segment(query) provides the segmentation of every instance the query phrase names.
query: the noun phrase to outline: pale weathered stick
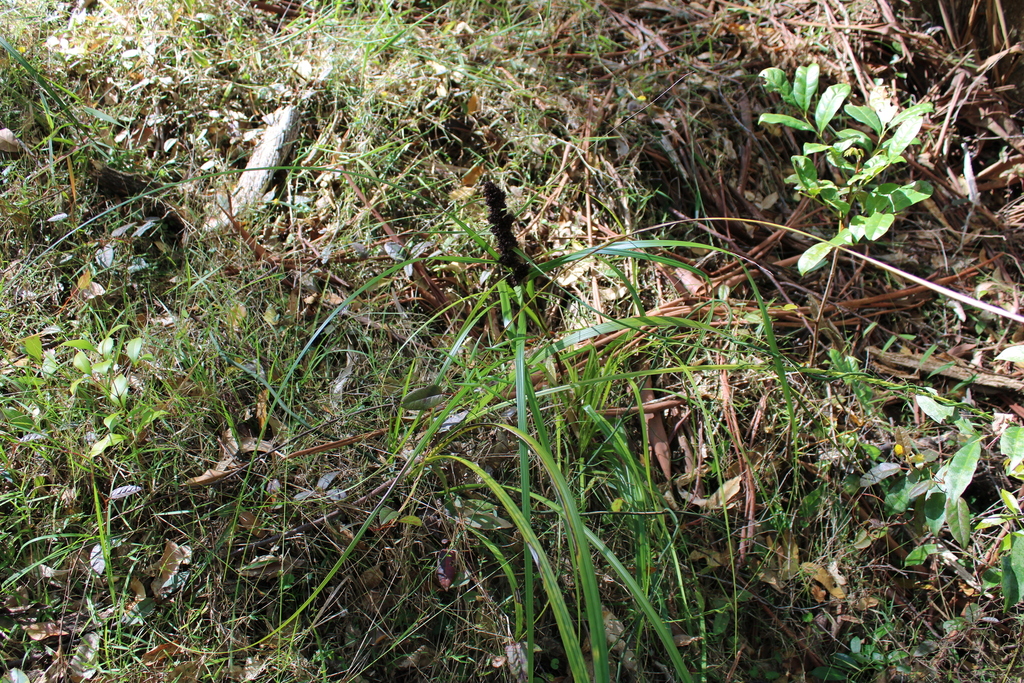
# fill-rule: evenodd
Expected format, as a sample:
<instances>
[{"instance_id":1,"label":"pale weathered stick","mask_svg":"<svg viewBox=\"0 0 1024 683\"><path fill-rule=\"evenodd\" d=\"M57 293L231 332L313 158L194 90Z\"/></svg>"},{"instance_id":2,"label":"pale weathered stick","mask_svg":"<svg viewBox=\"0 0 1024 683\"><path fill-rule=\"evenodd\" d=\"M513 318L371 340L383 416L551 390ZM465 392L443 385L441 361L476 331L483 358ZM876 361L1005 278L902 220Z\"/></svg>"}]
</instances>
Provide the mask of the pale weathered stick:
<instances>
[{"instance_id":1,"label":"pale weathered stick","mask_svg":"<svg viewBox=\"0 0 1024 683\"><path fill-rule=\"evenodd\" d=\"M224 202L228 210L236 217L240 217L250 208L261 200L277 168L287 157L294 139L299 118L297 106L289 105L278 110L268 118L268 127L252 155L245 171L240 174L237 184L228 197L218 197L217 201ZM224 230L230 223L224 211L215 210L202 228L204 232Z\"/></svg>"}]
</instances>

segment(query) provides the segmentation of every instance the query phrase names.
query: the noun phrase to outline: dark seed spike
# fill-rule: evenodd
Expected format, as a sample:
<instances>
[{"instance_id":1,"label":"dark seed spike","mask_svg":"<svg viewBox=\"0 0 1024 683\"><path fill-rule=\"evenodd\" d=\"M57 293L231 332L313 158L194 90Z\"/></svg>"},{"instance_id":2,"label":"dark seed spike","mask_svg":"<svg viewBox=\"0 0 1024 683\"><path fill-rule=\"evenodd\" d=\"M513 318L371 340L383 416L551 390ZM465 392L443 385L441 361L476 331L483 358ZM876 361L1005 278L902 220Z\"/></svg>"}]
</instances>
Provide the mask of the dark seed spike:
<instances>
[{"instance_id":1,"label":"dark seed spike","mask_svg":"<svg viewBox=\"0 0 1024 683\"><path fill-rule=\"evenodd\" d=\"M483 194L489 210L489 217L490 229L496 240L496 244L500 255L499 261L511 274L517 284L525 278L529 271L528 265L522 261L516 251L519 246L513 230L514 219L507 209L505 193L495 184L487 180L483 185Z\"/></svg>"}]
</instances>

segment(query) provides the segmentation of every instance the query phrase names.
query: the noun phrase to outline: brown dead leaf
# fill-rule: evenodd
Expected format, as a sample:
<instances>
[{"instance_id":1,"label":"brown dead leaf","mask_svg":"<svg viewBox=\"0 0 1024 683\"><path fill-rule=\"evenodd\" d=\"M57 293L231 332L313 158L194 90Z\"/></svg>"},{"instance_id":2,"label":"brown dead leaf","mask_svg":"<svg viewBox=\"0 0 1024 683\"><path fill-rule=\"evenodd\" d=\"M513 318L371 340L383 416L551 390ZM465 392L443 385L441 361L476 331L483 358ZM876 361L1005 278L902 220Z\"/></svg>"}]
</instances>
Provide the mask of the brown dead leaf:
<instances>
[{"instance_id":1,"label":"brown dead leaf","mask_svg":"<svg viewBox=\"0 0 1024 683\"><path fill-rule=\"evenodd\" d=\"M258 521L256 517L251 511L244 510L239 513L237 519L240 527L249 531L257 538L262 538L268 534L265 530L258 528Z\"/></svg>"},{"instance_id":2,"label":"brown dead leaf","mask_svg":"<svg viewBox=\"0 0 1024 683\"><path fill-rule=\"evenodd\" d=\"M820 584L834 597L838 599L845 599L846 595L844 590L836 584L835 580L828 570L814 563L806 562L800 565L802 571L812 579ZM812 593L815 587L812 585Z\"/></svg>"},{"instance_id":3,"label":"brown dead leaf","mask_svg":"<svg viewBox=\"0 0 1024 683\"><path fill-rule=\"evenodd\" d=\"M426 645L422 645L414 652L398 660L395 665L397 669L420 669L430 664L434 657L435 653L433 649Z\"/></svg>"},{"instance_id":4,"label":"brown dead leaf","mask_svg":"<svg viewBox=\"0 0 1024 683\"><path fill-rule=\"evenodd\" d=\"M175 578L182 564L189 562L192 552L189 546L180 546L172 541L166 540L163 554L156 568L157 576L150 585L155 596L162 596L163 592L175 587Z\"/></svg>"},{"instance_id":5,"label":"brown dead leaf","mask_svg":"<svg viewBox=\"0 0 1024 683\"><path fill-rule=\"evenodd\" d=\"M466 112L467 116L471 116L478 112L480 108L479 99L477 95L473 93L468 100L466 106Z\"/></svg>"},{"instance_id":6,"label":"brown dead leaf","mask_svg":"<svg viewBox=\"0 0 1024 683\"><path fill-rule=\"evenodd\" d=\"M704 295L708 289L708 282L690 270L683 268L676 268L676 272L681 282L687 293L691 296L698 297Z\"/></svg>"},{"instance_id":7,"label":"brown dead leaf","mask_svg":"<svg viewBox=\"0 0 1024 683\"><path fill-rule=\"evenodd\" d=\"M792 532L786 530L778 540L778 544L774 547L777 571L779 576L782 580L787 581L791 579L797 575L800 569L800 551L797 543L793 537Z\"/></svg>"},{"instance_id":8,"label":"brown dead leaf","mask_svg":"<svg viewBox=\"0 0 1024 683\"><path fill-rule=\"evenodd\" d=\"M234 473L237 470L231 470L227 471L214 469L211 468L206 470L203 474L189 479L184 484L188 486L202 486L214 483Z\"/></svg>"},{"instance_id":9,"label":"brown dead leaf","mask_svg":"<svg viewBox=\"0 0 1024 683\"><path fill-rule=\"evenodd\" d=\"M377 565L361 573L360 577L360 581L367 590L372 590L378 587L382 582L384 577L379 565Z\"/></svg>"},{"instance_id":10,"label":"brown dead leaf","mask_svg":"<svg viewBox=\"0 0 1024 683\"><path fill-rule=\"evenodd\" d=\"M436 573L439 586L446 591L451 587L452 583L457 575L457 568L454 553L450 550L443 550L438 559L438 563Z\"/></svg>"},{"instance_id":11,"label":"brown dead leaf","mask_svg":"<svg viewBox=\"0 0 1024 683\"><path fill-rule=\"evenodd\" d=\"M97 673L99 648L101 637L99 632L94 631L84 634L70 661L69 670L69 678L76 683L90 679Z\"/></svg>"},{"instance_id":12,"label":"brown dead leaf","mask_svg":"<svg viewBox=\"0 0 1024 683\"><path fill-rule=\"evenodd\" d=\"M193 683L198 680L198 675L200 666L198 662L184 662L175 666L168 674L167 680L174 681L178 683Z\"/></svg>"},{"instance_id":13,"label":"brown dead leaf","mask_svg":"<svg viewBox=\"0 0 1024 683\"><path fill-rule=\"evenodd\" d=\"M625 627L612 611L606 609L602 612L607 642L612 653L616 655L624 668L630 671L637 671L636 654L628 647Z\"/></svg>"},{"instance_id":14,"label":"brown dead leaf","mask_svg":"<svg viewBox=\"0 0 1024 683\"><path fill-rule=\"evenodd\" d=\"M464 187L470 187L476 185L483 173L484 169L483 164L478 164L464 175L461 182Z\"/></svg>"},{"instance_id":15,"label":"brown dead leaf","mask_svg":"<svg viewBox=\"0 0 1024 683\"><path fill-rule=\"evenodd\" d=\"M854 609L859 610L865 610L874 608L879 604L879 600L871 595L866 595L853 600L851 604Z\"/></svg>"},{"instance_id":16,"label":"brown dead leaf","mask_svg":"<svg viewBox=\"0 0 1024 683\"><path fill-rule=\"evenodd\" d=\"M0 153L7 153L13 156L18 156L23 152L21 144L16 135L9 128L2 128L0 131Z\"/></svg>"},{"instance_id":17,"label":"brown dead leaf","mask_svg":"<svg viewBox=\"0 0 1024 683\"><path fill-rule=\"evenodd\" d=\"M33 640L42 640L50 637L71 635L75 629L66 627L62 622L51 621L31 624L23 627L27 635Z\"/></svg>"},{"instance_id":18,"label":"brown dead leaf","mask_svg":"<svg viewBox=\"0 0 1024 683\"><path fill-rule=\"evenodd\" d=\"M138 578L133 576L129 582L129 587L132 591L136 600L142 600L146 598L146 592L144 584Z\"/></svg>"},{"instance_id":19,"label":"brown dead leaf","mask_svg":"<svg viewBox=\"0 0 1024 683\"><path fill-rule=\"evenodd\" d=\"M165 659L180 653L182 649L176 642L165 642L155 647L142 655L142 661L145 666L153 666Z\"/></svg>"},{"instance_id":20,"label":"brown dead leaf","mask_svg":"<svg viewBox=\"0 0 1024 683\"><path fill-rule=\"evenodd\" d=\"M277 555L266 555L257 558L238 570L239 575L251 579L257 580L271 578L276 578L292 571L297 565L296 561L290 558L275 556Z\"/></svg>"},{"instance_id":21,"label":"brown dead leaf","mask_svg":"<svg viewBox=\"0 0 1024 683\"><path fill-rule=\"evenodd\" d=\"M707 501L707 507L710 509L718 509L722 508L724 504L729 504L732 500L740 491L741 480L741 476L736 476L723 483L721 487L710 496Z\"/></svg>"},{"instance_id":22,"label":"brown dead leaf","mask_svg":"<svg viewBox=\"0 0 1024 683\"><path fill-rule=\"evenodd\" d=\"M673 643L678 647L682 647L687 646L695 642L702 640L702 637L698 636L691 636L684 634L678 634L673 636Z\"/></svg>"},{"instance_id":23,"label":"brown dead leaf","mask_svg":"<svg viewBox=\"0 0 1024 683\"><path fill-rule=\"evenodd\" d=\"M250 681L256 679L266 666L266 661L253 658L246 658L245 664L237 664L230 667L228 672L228 676L231 680L242 681Z\"/></svg>"}]
</instances>

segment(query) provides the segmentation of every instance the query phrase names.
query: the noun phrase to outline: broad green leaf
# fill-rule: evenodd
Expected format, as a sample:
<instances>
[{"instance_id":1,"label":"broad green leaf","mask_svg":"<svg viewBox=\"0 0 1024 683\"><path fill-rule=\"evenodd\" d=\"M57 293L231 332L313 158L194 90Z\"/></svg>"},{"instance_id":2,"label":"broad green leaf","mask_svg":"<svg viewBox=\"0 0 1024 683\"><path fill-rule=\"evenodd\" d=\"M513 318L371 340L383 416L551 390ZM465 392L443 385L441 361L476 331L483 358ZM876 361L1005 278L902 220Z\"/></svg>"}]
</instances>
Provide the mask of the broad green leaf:
<instances>
[{"instance_id":1,"label":"broad green leaf","mask_svg":"<svg viewBox=\"0 0 1024 683\"><path fill-rule=\"evenodd\" d=\"M109 124L117 126L123 125L120 122L103 112L97 109L83 105L82 110L94 117Z\"/></svg>"},{"instance_id":2,"label":"broad green leaf","mask_svg":"<svg viewBox=\"0 0 1024 683\"><path fill-rule=\"evenodd\" d=\"M907 556L905 562L905 566L913 566L923 564L929 556L937 552L939 548L938 544L923 544L910 552Z\"/></svg>"},{"instance_id":3,"label":"broad green leaf","mask_svg":"<svg viewBox=\"0 0 1024 683\"><path fill-rule=\"evenodd\" d=\"M765 86L768 91L778 93L785 103L795 106L797 106L792 94L792 87L785 74L781 69L772 67L762 71L759 76L765 80Z\"/></svg>"},{"instance_id":4,"label":"broad green leaf","mask_svg":"<svg viewBox=\"0 0 1024 683\"><path fill-rule=\"evenodd\" d=\"M887 148L890 155L900 155L915 139L923 124L923 117L919 116L914 116L905 119L900 123L889 142Z\"/></svg>"},{"instance_id":5,"label":"broad green leaf","mask_svg":"<svg viewBox=\"0 0 1024 683\"><path fill-rule=\"evenodd\" d=\"M431 384L411 392L404 398L401 403L402 407L409 410L418 411L427 410L439 404L443 400L444 395L440 386Z\"/></svg>"},{"instance_id":6,"label":"broad green leaf","mask_svg":"<svg viewBox=\"0 0 1024 683\"><path fill-rule=\"evenodd\" d=\"M918 395L914 398L919 408L933 420L941 424L955 413L955 408L943 405L939 403L931 397L923 395Z\"/></svg>"},{"instance_id":7,"label":"broad green leaf","mask_svg":"<svg viewBox=\"0 0 1024 683\"><path fill-rule=\"evenodd\" d=\"M810 132L814 132L814 128L807 122L788 115L769 113L764 113L759 117L758 124L769 124L784 125L796 129Z\"/></svg>"},{"instance_id":8,"label":"broad green leaf","mask_svg":"<svg viewBox=\"0 0 1024 683\"><path fill-rule=\"evenodd\" d=\"M876 213L866 216L856 216L851 219L850 226L851 232L859 239L865 238L872 241L878 239L886 233L893 223L895 219L895 214Z\"/></svg>"},{"instance_id":9,"label":"broad green leaf","mask_svg":"<svg viewBox=\"0 0 1024 683\"><path fill-rule=\"evenodd\" d=\"M967 548L970 540L971 522L971 515L967 504L961 496L955 499L946 501L946 522L951 534L961 547Z\"/></svg>"},{"instance_id":10,"label":"broad green leaf","mask_svg":"<svg viewBox=\"0 0 1024 683\"><path fill-rule=\"evenodd\" d=\"M123 408L128 394L129 386L127 378L122 374L118 374L112 381L110 387L110 400Z\"/></svg>"},{"instance_id":11,"label":"broad green leaf","mask_svg":"<svg viewBox=\"0 0 1024 683\"><path fill-rule=\"evenodd\" d=\"M812 143L808 142L803 144L803 154L806 155L828 151L833 147L819 143Z\"/></svg>"},{"instance_id":12,"label":"broad green leaf","mask_svg":"<svg viewBox=\"0 0 1024 683\"><path fill-rule=\"evenodd\" d=\"M904 470L901 465L895 463L883 462L875 465L859 479L859 486L863 488L869 487L885 479L900 473Z\"/></svg>"},{"instance_id":13,"label":"broad green leaf","mask_svg":"<svg viewBox=\"0 0 1024 683\"><path fill-rule=\"evenodd\" d=\"M1024 478L1024 427L1013 426L1006 429L1000 440L1000 450L1003 455L1008 458L1006 465L1006 471L1008 475L1020 478Z\"/></svg>"},{"instance_id":14,"label":"broad green leaf","mask_svg":"<svg viewBox=\"0 0 1024 683\"><path fill-rule=\"evenodd\" d=\"M815 125L819 134L822 134L849 95L851 90L849 84L835 84L826 89L819 100L815 110Z\"/></svg>"},{"instance_id":15,"label":"broad green leaf","mask_svg":"<svg viewBox=\"0 0 1024 683\"><path fill-rule=\"evenodd\" d=\"M127 355L133 363L137 362L141 354L143 342L142 338L134 338L127 343L125 351Z\"/></svg>"},{"instance_id":16,"label":"broad green leaf","mask_svg":"<svg viewBox=\"0 0 1024 683\"><path fill-rule=\"evenodd\" d=\"M126 436L115 434L108 434L94 443L90 450L90 457L94 458L103 453L108 448L125 440Z\"/></svg>"},{"instance_id":17,"label":"broad green leaf","mask_svg":"<svg viewBox=\"0 0 1024 683\"><path fill-rule=\"evenodd\" d=\"M828 243L835 247L840 247L850 245L856 242L856 239L849 229L844 228L837 233L832 239L828 240Z\"/></svg>"},{"instance_id":18,"label":"broad green leaf","mask_svg":"<svg viewBox=\"0 0 1024 683\"><path fill-rule=\"evenodd\" d=\"M797 107L806 114L810 110L810 105L818 89L819 76L820 70L817 64L798 67L796 71L793 83L793 97Z\"/></svg>"},{"instance_id":19,"label":"broad green leaf","mask_svg":"<svg viewBox=\"0 0 1024 683\"><path fill-rule=\"evenodd\" d=\"M1000 489L1000 497L1010 511L1017 515L1021 515L1021 509L1015 495L1004 489Z\"/></svg>"},{"instance_id":20,"label":"broad green leaf","mask_svg":"<svg viewBox=\"0 0 1024 683\"><path fill-rule=\"evenodd\" d=\"M845 188L841 189L837 188L831 181L821 181L818 195L819 199L841 216L845 216L849 214L851 208L849 203L842 199L846 191ZM839 245L852 243L852 241L837 241L834 239L830 241L835 245Z\"/></svg>"},{"instance_id":21,"label":"broad green leaf","mask_svg":"<svg viewBox=\"0 0 1024 683\"><path fill-rule=\"evenodd\" d=\"M933 535L938 535L946 521L947 513L947 502L944 494L940 492L936 491L925 497L923 507L926 524Z\"/></svg>"},{"instance_id":22,"label":"broad green leaf","mask_svg":"<svg viewBox=\"0 0 1024 683\"><path fill-rule=\"evenodd\" d=\"M948 466L943 487L949 500L953 500L961 496L973 479L981 452L980 436L974 436L954 455Z\"/></svg>"},{"instance_id":23,"label":"broad green leaf","mask_svg":"<svg viewBox=\"0 0 1024 683\"><path fill-rule=\"evenodd\" d=\"M918 181L900 187L893 195L898 198L901 197L906 200L906 204L901 204L898 200L894 202L896 207L895 211L901 211L905 208L931 197L933 190L931 184L925 181Z\"/></svg>"},{"instance_id":24,"label":"broad green leaf","mask_svg":"<svg viewBox=\"0 0 1024 683\"><path fill-rule=\"evenodd\" d=\"M1004 604L1004 609L1008 611L1022 600L1022 588L1024 588L1024 536L1019 532L1014 532L1010 539L1011 543L1010 550L1002 557Z\"/></svg>"},{"instance_id":25,"label":"broad green leaf","mask_svg":"<svg viewBox=\"0 0 1024 683\"><path fill-rule=\"evenodd\" d=\"M808 191L815 189L818 185L818 176L816 168L812 160L806 156L794 155L791 159L797 179L797 183L801 190Z\"/></svg>"},{"instance_id":26,"label":"broad green leaf","mask_svg":"<svg viewBox=\"0 0 1024 683\"><path fill-rule=\"evenodd\" d=\"M802 276L818 266L827 258L834 248L832 244L824 242L814 245L804 252L801 256L798 262L798 270Z\"/></svg>"},{"instance_id":27,"label":"broad green leaf","mask_svg":"<svg viewBox=\"0 0 1024 683\"><path fill-rule=\"evenodd\" d=\"M847 104L844 108L845 113L855 120L865 125L875 133L880 134L882 130L882 124L876 112L870 106Z\"/></svg>"},{"instance_id":28,"label":"broad green leaf","mask_svg":"<svg viewBox=\"0 0 1024 683\"><path fill-rule=\"evenodd\" d=\"M108 357L112 354L115 342L112 336L109 336L101 341L97 349L101 356Z\"/></svg>"},{"instance_id":29,"label":"broad green leaf","mask_svg":"<svg viewBox=\"0 0 1024 683\"><path fill-rule=\"evenodd\" d=\"M1024 345L1007 347L996 356L995 360L1006 361L1017 363L1024 364Z\"/></svg>"},{"instance_id":30,"label":"broad green leaf","mask_svg":"<svg viewBox=\"0 0 1024 683\"><path fill-rule=\"evenodd\" d=\"M90 342L83 339L73 340L62 343L62 346L65 346L91 352L96 350L94 345Z\"/></svg>"},{"instance_id":31,"label":"broad green leaf","mask_svg":"<svg viewBox=\"0 0 1024 683\"><path fill-rule=\"evenodd\" d=\"M87 375L92 373L92 365L87 355L82 350L77 352L72 362L73 367L83 374Z\"/></svg>"},{"instance_id":32,"label":"broad green leaf","mask_svg":"<svg viewBox=\"0 0 1024 683\"><path fill-rule=\"evenodd\" d=\"M854 141L856 145L867 152L871 152L874 148L874 142L866 134L859 130L846 128L837 132L837 137L841 140L845 140L849 139Z\"/></svg>"},{"instance_id":33,"label":"broad green leaf","mask_svg":"<svg viewBox=\"0 0 1024 683\"><path fill-rule=\"evenodd\" d=\"M21 340L26 354L31 358L38 361L42 359L43 353L41 339L39 334L26 337Z\"/></svg>"},{"instance_id":34,"label":"broad green leaf","mask_svg":"<svg viewBox=\"0 0 1024 683\"><path fill-rule=\"evenodd\" d=\"M919 116L934 111L934 106L929 102L925 102L914 105L906 109L895 116L890 123L891 126L896 126L908 119L915 116Z\"/></svg>"}]
</instances>

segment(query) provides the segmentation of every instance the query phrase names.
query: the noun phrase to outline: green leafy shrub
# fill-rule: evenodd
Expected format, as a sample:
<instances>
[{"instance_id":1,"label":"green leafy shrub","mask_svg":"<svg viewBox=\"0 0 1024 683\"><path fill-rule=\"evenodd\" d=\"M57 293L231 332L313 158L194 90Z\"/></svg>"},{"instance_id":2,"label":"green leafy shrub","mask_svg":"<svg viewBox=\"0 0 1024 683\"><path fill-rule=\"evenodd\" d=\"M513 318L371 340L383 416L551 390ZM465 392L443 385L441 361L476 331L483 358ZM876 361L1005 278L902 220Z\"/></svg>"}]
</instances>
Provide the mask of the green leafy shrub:
<instances>
[{"instance_id":1,"label":"green leafy shrub","mask_svg":"<svg viewBox=\"0 0 1024 683\"><path fill-rule=\"evenodd\" d=\"M827 207L838 217L838 230L835 236L808 249L801 257L798 267L802 275L820 265L834 249L861 241L880 239L893 224L898 213L931 196L932 187L923 180L902 185L878 181L883 173L895 165L906 161L902 154L910 145L919 142L916 137L924 122L924 115L934 109L930 103L920 103L901 111L884 96L873 97L867 105L844 104L852 91L848 84L831 85L818 98L819 66L813 64L798 68L791 83L781 69L770 68L760 72L768 91L778 94L784 103L796 109L799 116L771 113L761 114L760 125L779 125L814 134L819 141L804 143L803 154L791 156L794 173L786 179L804 193ZM837 181L820 178L813 155L823 154ZM846 127L834 130L832 125L840 111L869 131Z\"/></svg>"}]
</instances>

